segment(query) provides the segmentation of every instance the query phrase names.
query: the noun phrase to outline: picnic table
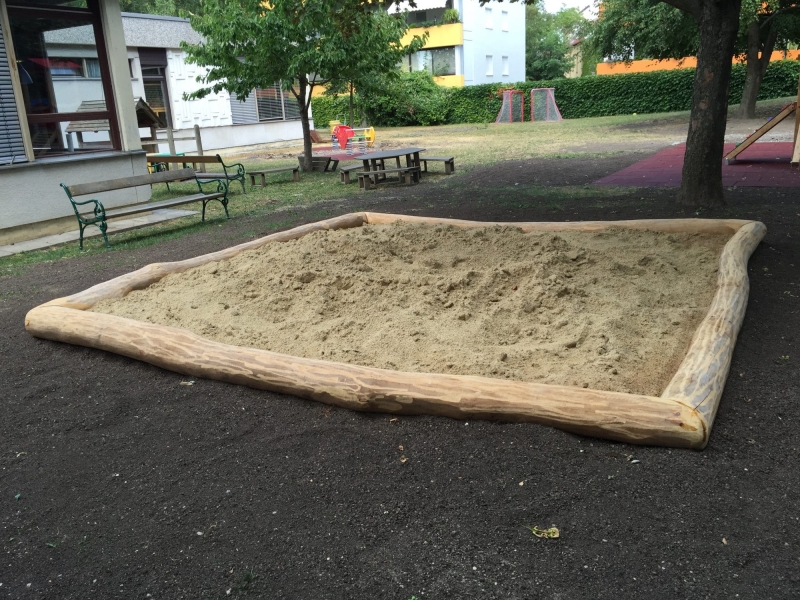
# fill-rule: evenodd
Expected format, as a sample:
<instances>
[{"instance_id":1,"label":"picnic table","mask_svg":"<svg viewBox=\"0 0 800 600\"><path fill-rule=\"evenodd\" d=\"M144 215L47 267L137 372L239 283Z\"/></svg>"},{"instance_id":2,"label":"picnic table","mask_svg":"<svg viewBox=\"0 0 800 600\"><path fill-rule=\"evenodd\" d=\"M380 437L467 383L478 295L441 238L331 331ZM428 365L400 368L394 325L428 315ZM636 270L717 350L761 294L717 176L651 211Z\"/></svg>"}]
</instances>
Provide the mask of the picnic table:
<instances>
[{"instance_id":1,"label":"picnic table","mask_svg":"<svg viewBox=\"0 0 800 600\"><path fill-rule=\"evenodd\" d=\"M426 148L409 147L368 153L359 157L363 164L364 171L358 174L360 187L366 190L371 189L379 184L387 183L386 174L397 174L400 182L409 185L420 182L420 152L424 152ZM396 159L396 168L386 168L385 161L392 158ZM401 167L401 157L405 157L406 167Z\"/></svg>"},{"instance_id":2,"label":"picnic table","mask_svg":"<svg viewBox=\"0 0 800 600\"><path fill-rule=\"evenodd\" d=\"M376 170L380 170L377 163L380 163L383 169L385 160L395 158L397 168L401 168L401 157L405 157L406 163L406 167L420 167L420 153L425 151L425 148L413 147L394 149L368 153L357 158L363 162L365 171Z\"/></svg>"}]
</instances>

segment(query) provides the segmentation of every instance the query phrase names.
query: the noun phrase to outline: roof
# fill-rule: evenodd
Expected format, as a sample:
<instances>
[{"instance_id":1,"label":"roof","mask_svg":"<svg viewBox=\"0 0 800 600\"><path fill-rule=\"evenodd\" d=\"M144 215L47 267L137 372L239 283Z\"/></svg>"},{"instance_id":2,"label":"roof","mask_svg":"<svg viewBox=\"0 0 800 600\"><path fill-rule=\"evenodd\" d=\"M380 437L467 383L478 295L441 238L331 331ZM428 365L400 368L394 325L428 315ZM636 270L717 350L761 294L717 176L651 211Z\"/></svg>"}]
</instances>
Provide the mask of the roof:
<instances>
[{"instance_id":1,"label":"roof","mask_svg":"<svg viewBox=\"0 0 800 600\"><path fill-rule=\"evenodd\" d=\"M203 40L202 36L192 29L189 20L175 17L129 13L123 13L122 20L126 47L180 48L182 41L191 44L200 44ZM80 25L44 32L46 44L85 45L92 46L95 42L93 30L91 25Z\"/></svg>"},{"instance_id":2,"label":"roof","mask_svg":"<svg viewBox=\"0 0 800 600\"><path fill-rule=\"evenodd\" d=\"M159 117L141 97L134 97L136 110L138 127L143 128L148 128L153 126L160 127L166 126ZM107 131L110 129L108 120L100 119L101 120L77 121L73 121L69 123L66 129L66 133L79 132L88 132ZM76 112L97 112L106 110L106 105L104 100L89 100L81 103Z\"/></svg>"},{"instance_id":3,"label":"roof","mask_svg":"<svg viewBox=\"0 0 800 600\"><path fill-rule=\"evenodd\" d=\"M401 0L399 3L393 4L389 7L388 12L393 14L403 12L407 10L412 12L415 11L431 10L441 8L445 8L448 0L415 0L416 7L409 6L408 3Z\"/></svg>"}]
</instances>

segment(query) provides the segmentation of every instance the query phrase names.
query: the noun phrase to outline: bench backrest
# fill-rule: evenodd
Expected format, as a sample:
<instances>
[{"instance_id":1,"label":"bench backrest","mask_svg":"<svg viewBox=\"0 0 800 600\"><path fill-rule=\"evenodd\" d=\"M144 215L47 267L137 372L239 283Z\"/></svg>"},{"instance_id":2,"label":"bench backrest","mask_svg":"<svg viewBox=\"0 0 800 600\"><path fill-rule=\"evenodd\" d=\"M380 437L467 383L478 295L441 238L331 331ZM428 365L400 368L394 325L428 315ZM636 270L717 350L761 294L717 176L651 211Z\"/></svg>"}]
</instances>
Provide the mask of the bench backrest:
<instances>
[{"instance_id":1,"label":"bench backrest","mask_svg":"<svg viewBox=\"0 0 800 600\"><path fill-rule=\"evenodd\" d=\"M194 164L209 163L223 163L220 155L165 155L161 155L147 154L147 161L150 163L190 163Z\"/></svg>"},{"instance_id":2,"label":"bench backrest","mask_svg":"<svg viewBox=\"0 0 800 600\"><path fill-rule=\"evenodd\" d=\"M194 178L195 174L194 170L190 168L176 170L159 172L104 181L94 182L65 186L71 196L75 197L115 190L167 182L178 181L182 181Z\"/></svg>"}]
</instances>

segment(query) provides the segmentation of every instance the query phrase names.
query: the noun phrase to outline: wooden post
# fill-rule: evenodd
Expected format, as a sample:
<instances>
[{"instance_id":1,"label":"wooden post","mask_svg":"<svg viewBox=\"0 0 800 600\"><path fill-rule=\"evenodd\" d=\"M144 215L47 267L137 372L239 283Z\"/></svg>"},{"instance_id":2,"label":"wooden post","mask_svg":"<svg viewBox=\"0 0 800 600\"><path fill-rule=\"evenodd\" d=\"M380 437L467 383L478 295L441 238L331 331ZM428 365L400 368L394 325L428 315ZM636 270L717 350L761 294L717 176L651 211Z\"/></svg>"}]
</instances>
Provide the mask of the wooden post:
<instances>
[{"instance_id":1,"label":"wooden post","mask_svg":"<svg viewBox=\"0 0 800 600\"><path fill-rule=\"evenodd\" d=\"M174 137L172 128L169 125L166 130L167 134L167 138L169 150L169 155L175 155L176 153Z\"/></svg>"},{"instance_id":2,"label":"wooden post","mask_svg":"<svg viewBox=\"0 0 800 600\"><path fill-rule=\"evenodd\" d=\"M195 124L194 127L194 133L196 146L198 155L203 156L203 149L201 136L200 129L199 125ZM204 163L201 163L199 168L200 172L206 172L206 168Z\"/></svg>"}]
</instances>

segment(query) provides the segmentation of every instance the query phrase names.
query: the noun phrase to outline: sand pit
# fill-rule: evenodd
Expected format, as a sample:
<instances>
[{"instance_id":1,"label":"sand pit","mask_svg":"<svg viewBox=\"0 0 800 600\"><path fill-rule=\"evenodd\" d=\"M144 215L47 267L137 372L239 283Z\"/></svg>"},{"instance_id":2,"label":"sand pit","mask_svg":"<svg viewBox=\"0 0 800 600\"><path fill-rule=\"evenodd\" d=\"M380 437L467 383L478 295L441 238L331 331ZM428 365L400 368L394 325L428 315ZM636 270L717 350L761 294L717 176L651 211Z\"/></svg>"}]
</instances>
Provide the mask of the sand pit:
<instances>
[{"instance_id":1,"label":"sand pit","mask_svg":"<svg viewBox=\"0 0 800 600\"><path fill-rule=\"evenodd\" d=\"M539 423L582 434L642 444L702 448L707 444L748 300L747 261L767 230L761 222L738 220L681 219L559 223L487 223L364 212L353 213L305 225L202 256L172 263L155 263L65 298L58 298L29 310L24 326L35 337L99 348L184 374L299 396L352 410Z\"/></svg>"},{"instance_id":2,"label":"sand pit","mask_svg":"<svg viewBox=\"0 0 800 600\"><path fill-rule=\"evenodd\" d=\"M660 395L684 357L695 330L707 311L715 290L719 254L729 236L691 233L666 233L615 228L602 232L530 232L511 227L463 229L452 226L401 223L332 231L321 231L281 244L272 244L165 278L143 290L136 290L121 299L100 301L92 310L153 323L184 328L211 340L291 355L404 371L473 375L650 395Z\"/></svg>"}]
</instances>

